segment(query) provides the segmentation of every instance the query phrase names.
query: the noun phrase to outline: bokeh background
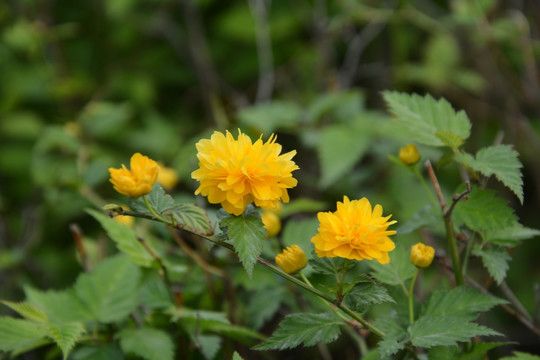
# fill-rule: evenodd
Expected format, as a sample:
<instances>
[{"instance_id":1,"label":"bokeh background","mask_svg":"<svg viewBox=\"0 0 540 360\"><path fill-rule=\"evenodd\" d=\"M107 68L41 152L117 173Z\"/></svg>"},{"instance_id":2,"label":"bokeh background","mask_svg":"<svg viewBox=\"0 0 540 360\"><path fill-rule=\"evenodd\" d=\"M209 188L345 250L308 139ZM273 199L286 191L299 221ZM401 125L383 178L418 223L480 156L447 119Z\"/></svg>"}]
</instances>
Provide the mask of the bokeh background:
<instances>
[{"instance_id":1,"label":"bokeh background","mask_svg":"<svg viewBox=\"0 0 540 360\"><path fill-rule=\"evenodd\" d=\"M78 224L86 237L97 239L103 253L112 252L98 225L83 209L121 201L108 181L108 169L127 162L136 150L176 170L180 180L173 191L179 198L202 202L192 195L196 185L189 175L196 168L195 143L215 130L242 128L255 138L276 133L285 150L297 149L299 185L290 196L312 200L311 206L330 209L343 195L372 197L399 220L409 218L428 201L414 177L388 160L408 141L394 133L380 92L388 89L444 97L457 109L465 110L474 125L465 149L470 152L494 143L514 144L524 166L525 204L494 181L489 184L513 205L524 226L540 229L540 128L540 93L538 68L540 56L540 2L533 0L325 0L304 1L254 0L232 1L206 0L3 0L0 9L0 299L21 300L25 283L41 289L68 287L81 271L69 225ZM538 238L515 249L507 280L528 311L538 319L540 275ZM539 352L538 337L502 311L495 311L510 340L519 341L523 350ZM449 195L461 182L458 171L440 166L439 175ZM445 154L420 148L423 157L437 163Z\"/></svg>"}]
</instances>

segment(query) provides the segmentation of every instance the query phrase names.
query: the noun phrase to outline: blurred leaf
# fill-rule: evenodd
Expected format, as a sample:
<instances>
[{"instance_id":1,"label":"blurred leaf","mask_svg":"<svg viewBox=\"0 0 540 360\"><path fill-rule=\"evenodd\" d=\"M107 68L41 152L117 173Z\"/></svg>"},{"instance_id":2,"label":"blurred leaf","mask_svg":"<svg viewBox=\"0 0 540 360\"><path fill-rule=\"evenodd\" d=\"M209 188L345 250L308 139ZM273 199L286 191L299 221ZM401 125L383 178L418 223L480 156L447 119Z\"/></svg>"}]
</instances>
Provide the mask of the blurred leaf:
<instances>
[{"instance_id":1,"label":"blurred leaf","mask_svg":"<svg viewBox=\"0 0 540 360\"><path fill-rule=\"evenodd\" d=\"M501 335L497 332L489 328L465 321L462 318L449 316L422 316L411 325L408 330L411 338L411 341L414 346L428 348L439 345L446 346L453 345L460 341L468 341L472 337L478 336Z\"/></svg>"},{"instance_id":2,"label":"blurred leaf","mask_svg":"<svg viewBox=\"0 0 540 360\"><path fill-rule=\"evenodd\" d=\"M43 338L47 337L47 330L44 324L41 325L35 322L27 320L15 319L7 317L0 317L0 350L8 352L13 351L23 351L31 348L43 342Z\"/></svg>"},{"instance_id":3,"label":"blurred leaf","mask_svg":"<svg viewBox=\"0 0 540 360\"><path fill-rule=\"evenodd\" d=\"M296 198L289 203L285 205L281 214L279 215L282 217L286 217L293 214L301 212L316 212L326 207L326 203L322 201L315 200L307 198Z\"/></svg>"},{"instance_id":4,"label":"blurred leaf","mask_svg":"<svg viewBox=\"0 0 540 360\"><path fill-rule=\"evenodd\" d=\"M232 360L243 360L243 358L235 351L233 354Z\"/></svg>"},{"instance_id":5,"label":"blurred leaf","mask_svg":"<svg viewBox=\"0 0 540 360\"><path fill-rule=\"evenodd\" d=\"M80 117L79 121L84 130L85 133L98 138L109 138L115 136L119 136L126 128L130 120L133 115L133 111L131 107L128 103L119 104L104 102L91 102L84 110Z\"/></svg>"},{"instance_id":6,"label":"blurred leaf","mask_svg":"<svg viewBox=\"0 0 540 360\"><path fill-rule=\"evenodd\" d=\"M346 295L343 302L347 306L353 310L359 312L366 311L369 306L375 304L379 304L387 302L391 302L395 303L394 299L389 295L387 289L376 281L372 280L373 281L363 281L356 284Z\"/></svg>"},{"instance_id":7,"label":"blurred leaf","mask_svg":"<svg viewBox=\"0 0 540 360\"><path fill-rule=\"evenodd\" d=\"M461 348L457 345L453 345L451 346L437 346L429 348L429 357L434 359L443 360L460 360Z\"/></svg>"},{"instance_id":8,"label":"blurred leaf","mask_svg":"<svg viewBox=\"0 0 540 360\"><path fill-rule=\"evenodd\" d=\"M39 116L31 112L15 112L2 117L2 122L0 122L0 132L4 137L21 140L35 140L41 133L43 129L43 125Z\"/></svg>"},{"instance_id":9,"label":"blurred leaf","mask_svg":"<svg viewBox=\"0 0 540 360\"><path fill-rule=\"evenodd\" d=\"M282 242L284 247L288 247L297 244L304 252L309 261L314 248L311 242L311 238L317 233L318 221L315 217L311 219L291 220L286 223L282 236Z\"/></svg>"},{"instance_id":10,"label":"blurred leaf","mask_svg":"<svg viewBox=\"0 0 540 360\"><path fill-rule=\"evenodd\" d=\"M25 294L28 302L42 310L46 313L50 322L59 324L76 321L85 322L93 319L89 310L77 296L73 289L69 289L62 291L53 291L51 290L44 292L28 287L24 287Z\"/></svg>"},{"instance_id":11,"label":"blurred leaf","mask_svg":"<svg viewBox=\"0 0 540 360\"><path fill-rule=\"evenodd\" d=\"M147 307L151 309L159 309L168 308L173 305L170 294L166 287L164 283L161 279L153 279L144 283L139 289L139 298L142 305Z\"/></svg>"},{"instance_id":12,"label":"blurred leaf","mask_svg":"<svg viewBox=\"0 0 540 360\"><path fill-rule=\"evenodd\" d=\"M390 258L390 262L384 265L374 260L368 261L368 264L373 271L372 274L375 278L383 283L390 285L400 285L404 286L405 281L413 276L414 272L416 271L416 267L410 262L410 250L403 245L397 244L396 248L389 253Z\"/></svg>"},{"instance_id":13,"label":"blurred leaf","mask_svg":"<svg viewBox=\"0 0 540 360\"><path fill-rule=\"evenodd\" d=\"M402 235L409 234L415 230L425 226L431 226L441 222L442 220L442 216L439 208L436 208L432 205L427 205L414 214L413 217L401 224L397 229L397 234Z\"/></svg>"},{"instance_id":14,"label":"blurred leaf","mask_svg":"<svg viewBox=\"0 0 540 360\"><path fill-rule=\"evenodd\" d=\"M148 360L174 360L174 345L169 335L164 331L152 328L144 327L143 328L131 329L127 329L123 330L117 334L122 349L125 353L134 354Z\"/></svg>"},{"instance_id":15,"label":"blurred leaf","mask_svg":"<svg viewBox=\"0 0 540 360\"><path fill-rule=\"evenodd\" d=\"M474 344L473 344L472 348L466 353L460 356L458 360L482 360L486 358L488 351L494 348L506 345L513 344L509 342L493 342L487 343L479 342Z\"/></svg>"},{"instance_id":16,"label":"blurred leaf","mask_svg":"<svg viewBox=\"0 0 540 360\"><path fill-rule=\"evenodd\" d=\"M251 277L257 258L261 254L266 238L266 231L263 226L259 213L252 206L248 206L243 215L237 216L229 215L221 220L221 226L227 228L228 237L232 240L235 250L239 257L249 277Z\"/></svg>"},{"instance_id":17,"label":"blurred leaf","mask_svg":"<svg viewBox=\"0 0 540 360\"><path fill-rule=\"evenodd\" d=\"M255 292L250 297L246 311L246 318L249 326L254 329L260 329L264 324L274 316L281 306L284 290L281 288L267 288ZM268 301L271 297L272 301Z\"/></svg>"},{"instance_id":18,"label":"blurred leaf","mask_svg":"<svg viewBox=\"0 0 540 360\"><path fill-rule=\"evenodd\" d=\"M297 127L302 117L302 110L296 103L280 101L272 101L274 102L265 103L242 109L237 114L239 121L242 126L254 129L266 137L280 129L293 129Z\"/></svg>"},{"instance_id":19,"label":"blurred leaf","mask_svg":"<svg viewBox=\"0 0 540 360\"><path fill-rule=\"evenodd\" d=\"M517 246L522 242L520 241L536 237L540 235L540 230L525 227L518 223L517 223L512 226L503 229L487 231L485 234L485 240L496 245L508 247L513 247Z\"/></svg>"},{"instance_id":20,"label":"blurred leaf","mask_svg":"<svg viewBox=\"0 0 540 360\"><path fill-rule=\"evenodd\" d=\"M52 324L51 323L47 324L48 336L53 339L55 343L59 346L62 351L64 360L65 358L66 360L70 352L73 348L75 344L80 338L82 334L86 331L83 324L78 322L71 322L67 323L64 323L60 325Z\"/></svg>"},{"instance_id":21,"label":"blurred leaf","mask_svg":"<svg viewBox=\"0 0 540 360\"><path fill-rule=\"evenodd\" d=\"M326 187L332 184L342 177L346 175L361 158L367 149L371 141L368 133L357 131L349 125L331 125L326 127L321 131L320 140L317 146L321 167L322 175L320 181L321 187Z\"/></svg>"},{"instance_id":22,"label":"blurred leaf","mask_svg":"<svg viewBox=\"0 0 540 360\"><path fill-rule=\"evenodd\" d=\"M7 306L22 316L26 319L38 322L44 322L48 320L47 314L45 312L29 303L25 302L16 303L8 301L0 301L3 304Z\"/></svg>"},{"instance_id":23,"label":"blurred leaf","mask_svg":"<svg viewBox=\"0 0 540 360\"><path fill-rule=\"evenodd\" d=\"M487 177L493 175L511 190L523 204L523 183L521 169L522 165L518 158L518 154L511 145L500 145L483 148L477 152L476 158L467 153L459 153L455 154L456 160L471 168L476 171L478 171Z\"/></svg>"},{"instance_id":24,"label":"blurred leaf","mask_svg":"<svg viewBox=\"0 0 540 360\"><path fill-rule=\"evenodd\" d=\"M205 310L195 310L183 307L184 308L175 308L169 309L169 313L170 313L172 317L172 321L176 321L181 320L181 324L188 323L198 324L198 326L205 327L218 323L223 324L230 324L226 314L222 312Z\"/></svg>"},{"instance_id":25,"label":"blurred leaf","mask_svg":"<svg viewBox=\"0 0 540 360\"><path fill-rule=\"evenodd\" d=\"M138 282L140 275L140 270L126 257L121 255L117 255L102 261L90 274L80 274L74 287L79 297L85 304L92 314L93 319L98 320L104 323L112 323L126 318L136 307Z\"/></svg>"},{"instance_id":26,"label":"blurred leaf","mask_svg":"<svg viewBox=\"0 0 540 360\"><path fill-rule=\"evenodd\" d=\"M248 328L241 326L229 324L219 323L215 322L207 325L202 330L210 332L217 333L237 341L239 341L245 344L253 344L254 339L261 340L265 339L265 336Z\"/></svg>"},{"instance_id":27,"label":"blurred leaf","mask_svg":"<svg viewBox=\"0 0 540 360\"><path fill-rule=\"evenodd\" d=\"M209 335L193 334L192 339L196 345L202 353L206 359L214 359L221 347L221 343L222 341L221 337L214 335Z\"/></svg>"},{"instance_id":28,"label":"blurred leaf","mask_svg":"<svg viewBox=\"0 0 540 360\"><path fill-rule=\"evenodd\" d=\"M499 359L502 360L540 360L540 356L538 356L522 352L517 351L516 350L510 358L510 356Z\"/></svg>"},{"instance_id":29,"label":"blurred leaf","mask_svg":"<svg viewBox=\"0 0 540 360\"><path fill-rule=\"evenodd\" d=\"M502 248L494 247L483 249L477 248L473 249L473 254L480 257L484 265L492 277L495 279L497 284L500 285L505 278L509 267L509 262L511 258L506 249Z\"/></svg>"},{"instance_id":30,"label":"blurred leaf","mask_svg":"<svg viewBox=\"0 0 540 360\"><path fill-rule=\"evenodd\" d=\"M507 205L506 201L495 196L495 192L491 190L483 190L473 185L472 190L468 195L468 200L462 200L455 206L452 217L456 226L466 225L469 229L480 232L491 231L497 229L502 229L513 226L517 222L517 218L512 209Z\"/></svg>"},{"instance_id":31,"label":"blurred leaf","mask_svg":"<svg viewBox=\"0 0 540 360\"><path fill-rule=\"evenodd\" d=\"M344 92L332 92L318 95L309 105L307 111L307 118L310 123L318 122L324 116L330 114L335 115L336 120L347 122L356 115L363 110L365 101L363 95L357 91L348 91Z\"/></svg>"},{"instance_id":32,"label":"blurred leaf","mask_svg":"<svg viewBox=\"0 0 540 360\"><path fill-rule=\"evenodd\" d=\"M137 239L136 234L133 229L124 224L119 223L113 219L99 212L92 209L85 210L98 221L105 230L110 238L116 243L117 248L128 256L131 261L139 266L152 267L155 261L150 253L146 249Z\"/></svg>"},{"instance_id":33,"label":"blurred leaf","mask_svg":"<svg viewBox=\"0 0 540 360\"><path fill-rule=\"evenodd\" d=\"M72 354L71 357L72 360L101 360L105 359L110 360L123 360L124 356L122 352L117 345L113 343L114 344L107 344L103 346L86 346L77 348Z\"/></svg>"},{"instance_id":34,"label":"blurred leaf","mask_svg":"<svg viewBox=\"0 0 540 360\"><path fill-rule=\"evenodd\" d=\"M403 127L412 141L431 146L446 146L455 147L457 142L463 143L470 135L471 124L466 113L463 111L456 112L452 107L449 102L444 99L436 100L430 95L422 97L416 94L410 94L386 91L382 94L389 109L397 118L396 123ZM441 134L446 134L441 138Z\"/></svg>"},{"instance_id":35,"label":"blurred leaf","mask_svg":"<svg viewBox=\"0 0 540 360\"><path fill-rule=\"evenodd\" d=\"M443 316L458 318L466 321L476 319L480 313L488 310L497 305L506 303L508 301L485 294L477 290L462 287L458 287L451 290L435 291L423 306L420 313L422 317L426 317L430 316L434 317Z\"/></svg>"},{"instance_id":36,"label":"blurred leaf","mask_svg":"<svg viewBox=\"0 0 540 360\"><path fill-rule=\"evenodd\" d=\"M253 348L257 350L283 350L296 347L301 344L307 347L312 346L320 342L329 343L337 339L340 333L339 326L343 324L342 321L327 314L317 314L299 313L295 314L287 315L280 324L278 329L273 333L271 337L262 343Z\"/></svg>"}]
</instances>

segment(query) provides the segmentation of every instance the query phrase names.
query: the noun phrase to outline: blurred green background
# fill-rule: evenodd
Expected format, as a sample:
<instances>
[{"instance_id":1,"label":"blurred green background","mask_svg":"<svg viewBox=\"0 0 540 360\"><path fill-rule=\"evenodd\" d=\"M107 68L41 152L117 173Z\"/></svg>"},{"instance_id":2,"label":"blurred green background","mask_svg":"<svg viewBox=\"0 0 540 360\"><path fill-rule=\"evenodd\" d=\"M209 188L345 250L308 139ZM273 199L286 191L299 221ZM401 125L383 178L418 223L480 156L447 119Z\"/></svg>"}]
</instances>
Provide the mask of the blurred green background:
<instances>
[{"instance_id":1,"label":"blurred green background","mask_svg":"<svg viewBox=\"0 0 540 360\"><path fill-rule=\"evenodd\" d=\"M262 131L265 140L274 131L286 151L297 149L299 186L291 192L291 198L307 198L333 204L344 196L369 196L397 219L408 219L427 202L414 178L387 159L408 142L393 132L380 92L387 89L445 97L458 109L466 110L474 126L466 148L470 152L499 141L514 145L524 165L525 201L523 206L506 190L494 182L490 184L513 205L524 226L539 228L540 198L540 93L538 69L540 54L540 2L533 0L334 0L293 1L143 0L9 0L0 2L0 236L0 299L21 300L24 283L43 289L68 287L81 271L69 225L76 222L87 237L100 237L100 227L83 209L126 200L114 192L108 180L108 168L127 164L132 153L138 151L175 169L181 178L174 193L192 200L196 185L189 175L196 168L195 143L215 130L242 128L256 139ZM535 299L534 284L540 284L540 270L537 259L540 249L536 238L515 249L507 281L530 312L538 316L538 291ZM538 338L503 312L499 316L511 340L518 340L525 350L538 351ZM450 195L461 182L456 169L439 169L446 190ZM420 148L423 156L437 163L444 154Z\"/></svg>"}]
</instances>

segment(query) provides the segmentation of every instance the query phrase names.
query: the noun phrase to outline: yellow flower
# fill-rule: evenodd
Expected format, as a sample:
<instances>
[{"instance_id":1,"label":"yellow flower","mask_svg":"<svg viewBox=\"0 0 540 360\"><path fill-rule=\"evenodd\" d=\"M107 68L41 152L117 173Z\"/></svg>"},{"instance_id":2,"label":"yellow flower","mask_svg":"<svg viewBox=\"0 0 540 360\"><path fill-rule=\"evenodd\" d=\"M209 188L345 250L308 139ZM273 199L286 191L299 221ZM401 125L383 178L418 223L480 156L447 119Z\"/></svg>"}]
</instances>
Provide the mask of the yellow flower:
<instances>
[{"instance_id":1,"label":"yellow flower","mask_svg":"<svg viewBox=\"0 0 540 360\"><path fill-rule=\"evenodd\" d=\"M170 190L174 188L178 182L178 175L175 169L168 167L167 167L162 164L158 164L159 166L159 171L157 179L157 182L161 185L167 190Z\"/></svg>"},{"instance_id":2,"label":"yellow flower","mask_svg":"<svg viewBox=\"0 0 540 360\"><path fill-rule=\"evenodd\" d=\"M266 211L261 214L261 219L263 223L264 227L267 231L267 233L268 237L272 237L276 235L280 232L281 228L281 222L277 214L273 212L269 211Z\"/></svg>"},{"instance_id":3,"label":"yellow flower","mask_svg":"<svg viewBox=\"0 0 540 360\"><path fill-rule=\"evenodd\" d=\"M307 260L306 256L304 252L298 245L293 245L288 247L280 254L275 257L275 261L278 266L284 271L289 274L295 273L303 269L307 264Z\"/></svg>"},{"instance_id":4,"label":"yellow flower","mask_svg":"<svg viewBox=\"0 0 540 360\"><path fill-rule=\"evenodd\" d=\"M417 267L422 268L428 267L432 262L435 254L435 250L433 247L425 245L421 243L418 243L411 247L410 259L413 264Z\"/></svg>"},{"instance_id":5,"label":"yellow flower","mask_svg":"<svg viewBox=\"0 0 540 360\"><path fill-rule=\"evenodd\" d=\"M153 185L156 181L159 170L158 164L153 160L136 152L131 158L130 163L131 170L128 170L123 163L121 169L109 168L110 176L111 174L110 182L114 185L114 189L120 193L135 198L150 193Z\"/></svg>"},{"instance_id":6,"label":"yellow flower","mask_svg":"<svg viewBox=\"0 0 540 360\"><path fill-rule=\"evenodd\" d=\"M391 216L382 217L383 208L378 204L372 209L370 202L366 198L350 201L346 195L342 203L337 202L337 212L319 212L318 217L320 224L317 234L311 239L315 246L315 251L319 257L339 257L358 260L369 259L375 259L383 265L389 262L388 252L394 249L395 245L388 236L397 233L392 230L387 230L388 226L397 222L388 220Z\"/></svg>"},{"instance_id":7,"label":"yellow flower","mask_svg":"<svg viewBox=\"0 0 540 360\"><path fill-rule=\"evenodd\" d=\"M210 139L203 139L196 144L198 152L199 168L192 173L192 178L201 183L195 193L208 197L210 203L216 204L220 203L227 212L236 215L242 214L247 205L253 202L258 206L264 209L271 209L276 207L279 201L288 202L289 198L287 190L297 185L297 180L292 177L292 171L297 170L298 166L291 160L297 151L293 151L280 155L282 149L281 145L275 143L276 138L273 134L265 144L260 137L254 144L250 138L239 130L237 140L227 131L225 135L219 132L214 132Z\"/></svg>"},{"instance_id":8,"label":"yellow flower","mask_svg":"<svg viewBox=\"0 0 540 360\"><path fill-rule=\"evenodd\" d=\"M417 148L414 144L408 144L404 147L400 148L399 155L400 160L406 165L413 165L417 163L420 159L420 155Z\"/></svg>"}]
</instances>

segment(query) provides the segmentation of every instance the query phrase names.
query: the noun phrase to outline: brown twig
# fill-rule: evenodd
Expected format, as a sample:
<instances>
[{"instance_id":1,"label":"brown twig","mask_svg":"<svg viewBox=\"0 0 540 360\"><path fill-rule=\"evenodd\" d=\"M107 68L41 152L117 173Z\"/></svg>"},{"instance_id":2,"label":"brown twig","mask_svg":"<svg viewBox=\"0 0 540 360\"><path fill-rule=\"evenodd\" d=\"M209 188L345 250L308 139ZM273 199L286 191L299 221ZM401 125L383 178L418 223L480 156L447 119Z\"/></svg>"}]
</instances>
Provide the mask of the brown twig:
<instances>
[{"instance_id":1,"label":"brown twig","mask_svg":"<svg viewBox=\"0 0 540 360\"><path fill-rule=\"evenodd\" d=\"M78 225L74 223L72 223L68 226L75 241L76 249L80 257L81 262L85 271L90 273L91 269L91 266L84 244L82 240L83 236L82 231Z\"/></svg>"},{"instance_id":2,"label":"brown twig","mask_svg":"<svg viewBox=\"0 0 540 360\"><path fill-rule=\"evenodd\" d=\"M434 171L431 163L430 160L426 160L425 165L428 175L432 183L440 204L441 208L443 212L446 210L446 206L447 206L443 195L437 178Z\"/></svg>"}]
</instances>

